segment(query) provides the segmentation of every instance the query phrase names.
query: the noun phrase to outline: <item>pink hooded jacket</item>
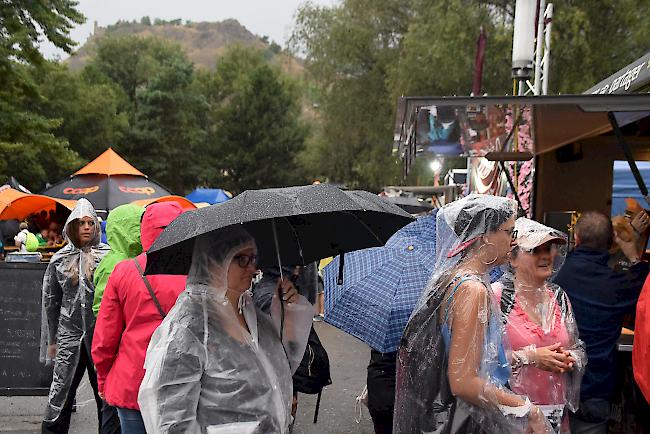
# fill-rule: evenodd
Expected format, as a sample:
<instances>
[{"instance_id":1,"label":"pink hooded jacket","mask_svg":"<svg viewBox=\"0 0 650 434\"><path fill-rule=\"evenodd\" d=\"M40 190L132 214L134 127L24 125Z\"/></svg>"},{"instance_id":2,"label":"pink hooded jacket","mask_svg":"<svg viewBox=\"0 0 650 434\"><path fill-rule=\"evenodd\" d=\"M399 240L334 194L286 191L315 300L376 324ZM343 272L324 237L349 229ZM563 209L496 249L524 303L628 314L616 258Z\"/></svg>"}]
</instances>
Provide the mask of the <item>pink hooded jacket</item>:
<instances>
[{"instance_id":1,"label":"pink hooded jacket","mask_svg":"<svg viewBox=\"0 0 650 434\"><path fill-rule=\"evenodd\" d=\"M132 259L128 259L117 264L108 280L96 322L92 346L92 357L96 368L99 392L104 394L106 402L117 407L139 410L137 401L139 388L145 373L143 368L146 352L151 336L163 320L145 284ZM146 252L167 225L183 212L182 207L173 201L149 205L145 210L141 225L141 239L144 253L136 257L143 270L146 266ZM168 313L174 305L178 296L185 288L186 276L174 275L152 275L147 277L163 310Z\"/></svg>"}]
</instances>

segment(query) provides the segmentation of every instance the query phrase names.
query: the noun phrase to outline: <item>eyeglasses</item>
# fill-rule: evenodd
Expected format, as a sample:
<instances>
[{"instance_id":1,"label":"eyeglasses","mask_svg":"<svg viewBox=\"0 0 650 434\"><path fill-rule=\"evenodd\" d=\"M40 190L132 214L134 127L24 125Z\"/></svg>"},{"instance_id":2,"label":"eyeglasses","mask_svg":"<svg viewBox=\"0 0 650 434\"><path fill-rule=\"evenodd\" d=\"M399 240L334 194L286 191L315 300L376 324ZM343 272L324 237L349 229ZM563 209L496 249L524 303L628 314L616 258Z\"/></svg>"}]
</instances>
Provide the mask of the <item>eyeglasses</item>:
<instances>
[{"instance_id":1,"label":"eyeglasses","mask_svg":"<svg viewBox=\"0 0 650 434\"><path fill-rule=\"evenodd\" d=\"M233 259L237 261L239 267L244 268L245 268L251 264L255 266L257 265L258 256L256 255L236 255Z\"/></svg>"},{"instance_id":2,"label":"eyeglasses","mask_svg":"<svg viewBox=\"0 0 650 434\"><path fill-rule=\"evenodd\" d=\"M518 234L517 230L513 227L514 228L506 229L499 229L499 231L503 231L509 234L510 235L512 240L516 240Z\"/></svg>"}]
</instances>

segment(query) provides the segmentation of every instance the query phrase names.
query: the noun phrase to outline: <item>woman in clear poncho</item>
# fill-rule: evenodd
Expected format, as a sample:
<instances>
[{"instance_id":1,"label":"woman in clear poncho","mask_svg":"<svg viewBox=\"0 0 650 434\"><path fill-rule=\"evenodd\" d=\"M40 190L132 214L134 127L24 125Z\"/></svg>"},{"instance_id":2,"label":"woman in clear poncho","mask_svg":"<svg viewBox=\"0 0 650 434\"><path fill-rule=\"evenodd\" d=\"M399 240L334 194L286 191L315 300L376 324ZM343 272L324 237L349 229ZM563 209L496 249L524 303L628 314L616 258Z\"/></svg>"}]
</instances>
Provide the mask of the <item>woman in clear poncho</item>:
<instances>
[{"instance_id":1,"label":"woman in clear poncho","mask_svg":"<svg viewBox=\"0 0 650 434\"><path fill-rule=\"evenodd\" d=\"M569 432L568 420L565 407L575 412L579 404L580 386L586 362L586 355L583 342L579 339L577 327L569 299L562 289L551 281L563 264L567 251L567 237L560 232L534 221L522 217L516 220L515 229L517 233L516 245L511 253L510 266L493 288L496 302L500 307L507 337L512 349L511 362L513 372L509 384L514 392L527 395L532 402L540 406L556 432Z\"/></svg>"},{"instance_id":2,"label":"woman in clear poncho","mask_svg":"<svg viewBox=\"0 0 650 434\"><path fill-rule=\"evenodd\" d=\"M504 350L502 330L498 306L494 302L488 276L489 269L505 262L512 245L516 212L516 202L505 198L490 196L471 195L443 207L436 215L436 268L411 317L403 335L398 355L394 433L465 433L480 432L497 433L522 432L527 429L540 433L546 433L549 425L541 411L526 398L512 393L505 387L510 375L510 366Z\"/></svg>"},{"instance_id":3,"label":"woman in clear poncho","mask_svg":"<svg viewBox=\"0 0 650 434\"><path fill-rule=\"evenodd\" d=\"M109 250L108 246L100 242L99 222L93 207L87 199L80 199L68 218L63 231L67 244L52 257L45 273L43 284L43 311L41 345L41 355L43 359L54 360L54 374L42 427L42 432L68 432L73 401L78 386L86 369L95 394L101 427L101 400L98 396L96 378L91 356L91 350L95 319L92 309L94 295L93 274L100 261Z\"/></svg>"},{"instance_id":4,"label":"woman in clear poncho","mask_svg":"<svg viewBox=\"0 0 650 434\"><path fill-rule=\"evenodd\" d=\"M146 373L139 392L138 401L147 431L155 433L286 433L291 422L292 374L299 365L305 349L314 310L304 297L298 295L289 279L278 281L284 294L285 310L283 333L280 341L280 299L273 297L270 317L255 307L250 290L252 278L256 272L256 246L250 235L241 227L233 227L196 238L186 289L153 335L147 351L145 366Z\"/></svg>"}]
</instances>

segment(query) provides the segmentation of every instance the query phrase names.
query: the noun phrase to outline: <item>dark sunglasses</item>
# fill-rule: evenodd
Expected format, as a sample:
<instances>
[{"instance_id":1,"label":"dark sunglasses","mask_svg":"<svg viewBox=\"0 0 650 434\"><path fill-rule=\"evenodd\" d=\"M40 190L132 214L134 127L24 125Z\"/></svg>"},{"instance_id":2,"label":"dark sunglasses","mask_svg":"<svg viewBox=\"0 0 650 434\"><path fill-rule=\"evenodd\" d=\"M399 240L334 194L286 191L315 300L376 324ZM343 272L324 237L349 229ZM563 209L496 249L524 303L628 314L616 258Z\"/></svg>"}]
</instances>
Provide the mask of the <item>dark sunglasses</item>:
<instances>
[{"instance_id":1,"label":"dark sunglasses","mask_svg":"<svg viewBox=\"0 0 650 434\"><path fill-rule=\"evenodd\" d=\"M509 234L510 234L512 240L516 240L518 233L516 229L514 228L510 228L512 229L500 229L498 230L503 231Z\"/></svg>"},{"instance_id":2,"label":"dark sunglasses","mask_svg":"<svg viewBox=\"0 0 650 434\"><path fill-rule=\"evenodd\" d=\"M233 259L237 261L239 267L244 268L245 268L251 264L255 266L257 265L258 256L256 255L236 255Z\"/></svg>"}]
</instances>

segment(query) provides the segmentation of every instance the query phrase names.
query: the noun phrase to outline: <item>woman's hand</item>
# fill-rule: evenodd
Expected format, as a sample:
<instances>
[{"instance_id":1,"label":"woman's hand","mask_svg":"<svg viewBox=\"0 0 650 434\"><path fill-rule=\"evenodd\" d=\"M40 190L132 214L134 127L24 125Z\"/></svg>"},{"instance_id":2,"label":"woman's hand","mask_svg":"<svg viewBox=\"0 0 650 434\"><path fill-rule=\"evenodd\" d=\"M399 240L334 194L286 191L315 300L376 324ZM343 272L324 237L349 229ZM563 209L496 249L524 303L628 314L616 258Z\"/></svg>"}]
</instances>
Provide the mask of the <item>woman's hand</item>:
<instances>
[{"instance_id":1,"label":"woman's hand","mask_svg":"<svg viewBox=\"0 0 650 434\"><path fill-rule=\"evenodd\" d=\"M615 232L615 241L618 245L626 257L633 263L638 262L642 255L644 248L642 234L647 230L650 225L650 218L645 211L641 211L630 221L630 225L633 229L633 238L629 241L622 240Z\"/></svg>"},{"instance_id":2,"label":"woman's hand","mask_svg":"<svg viewBox=\"0 0 650 434\"><path fill-rule=\"evenodd\" d=\"M535 366L544 370L557 373L563 373L572 369L575 362L575 360L568 351L566 351L561 347L560 342L552 345L544 347L539 347L533 350L530 358Z\"/></svg>"},{"instance_id":3,"label":"woman's hand","mask_svg":"<svg viewBox=\"0 0 650 434\"><path fill-rule=\"evenodd\" d=\"M278 279L278 287L280 288L283 295L281 300L287 303L292 303L296 301L299 295L297 290L293 283L289 279L285 278L283 279Z\"/></svg>"},{"instance_id":4,"label":"woman's hand","mask_svg":"<svg viewBox=\"0 0 650 434\"><path fill-rule=\"evenodd\" d=\"M47 346L47 358L52 359L53 359L56 357L57 349L57 345L56 343Z\"/></svg>"},{"instance_id":5,"label":"woman's hand","mask_svg":"<svg viewBox=\"0 0 650 434\"><path fill-rule=\"evenodd\" d=\"M645 210L641 210L630 222L632 227L638 236L645 232L650 226L650 217Z\"/></svg>"},{"instance_id":6,"label":"woman's hand","mask_svg":"<svg viewBox=\"0 0 650 434\"><path fill-rule=\"evenodd\" d=\"M526 433L545 434L552 432L550 425L546 418L540 409L536 406L532 404L528 417L528 425Z\"/></svg>"}]
</instances>

